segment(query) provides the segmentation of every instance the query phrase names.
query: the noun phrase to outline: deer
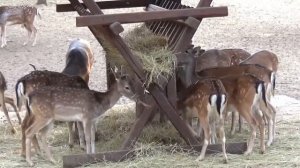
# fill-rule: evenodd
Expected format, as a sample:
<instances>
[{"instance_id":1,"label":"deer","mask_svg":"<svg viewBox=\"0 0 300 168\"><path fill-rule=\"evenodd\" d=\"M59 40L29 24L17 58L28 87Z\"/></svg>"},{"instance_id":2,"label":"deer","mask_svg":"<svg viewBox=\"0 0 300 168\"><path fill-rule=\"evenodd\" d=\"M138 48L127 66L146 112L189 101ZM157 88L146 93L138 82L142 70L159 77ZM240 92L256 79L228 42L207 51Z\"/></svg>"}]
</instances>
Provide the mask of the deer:
<instances>
[{"instance_id":1,"label":"deer","mask_svg":"<svg viewBox=\"0 0 300 168\"><path fill-rule=\"evenodd\" d=\"M261 105L261 107L265 113L264 114L268 123L268 127L269 133L268 135L269 139L267 143L269 147L273 142L275 130L275 121L276 111L275 109L270 102L270 96L274 89L273 87L275 82L274 73L268 69L257 64L240 64L242 65L227 67L221 67L206 69L199 72L196 74L202 77L216 77L216 78L229 76L232 75L241 75L249 73L255 76L259 79L263 81L264 81L266 90L267 103L267 107L263 105ZM235 120L236 115L234 113L233 115L231 127L231 135L234 135L235 131ZM241 124L240 122L240 127L239 132L241 132Z\"/></svg>"},{"instance_id":2,"label":"deer","mask_svg":"<svg viewBox=\"0 0 300 168\"><path fill-rule=\"evenodd\" d=\"M5 96L5 92L7 89L7 83L4 76L0 70L0 107L2 107L2 109L7 119L7 120L11 127L11 131L14 135L16 132L16 131L12 123L8 114L8 111L5 103L7 103L11 105L14 109L16 113L19 122L21 125L21 118L19 114L19 112L16 107L12 98L8 97Z\"/></svg>"},{"instance_id":3,"label":"deer","mask_svg":"<svg viewBox=\"0 0 300 168\"><path fill-rule=\"evenodd\" d=\"M133 83L127 74L116 73L115 76L116 80L106 92L100 92L84 89L52 86L39 88L30 94L28 95L27 104L28 112L36 118L31 125L27 128L25 133L26 137L26 160L29 165L33 167L33 163L31 159L31 142L34 135L40 133L42 138L41 141L42 147L46 154L48 160L53 163L55 162L51 154L48 146L46 142L46 137L54 121L64 121L68 122L73 121L78 121L83 124L86 146L86 154L95 153L95 122L97 118L103 114L117 102L122 95L134 100L136 96Z\"/></svg>"},{"instance_id":4,"label":"deer","mask_svg":"<svg viewBox=\"0 0 300 168\"><path fill-rule=\"evenodd\" d=\"M200 123L200 127L204 129L204 141L203 146L201 150L200 156L198 157L196 161L200 161L204 159L207 147L210 141L214 142L214 137L216 132L215 129L217 126L217 132L220 140L222 144L222 149L224 158L224 162L227 163L228 159L225 146L226 140L224 129L224 110L226 106L228 98L227 99L227 94L221 81L216 79L202 79L191 85L185 90L184 95L177 103L177 109L182 111L184 117L187 122L188 119L193 113L197 115ZM194 131L187 123L190 129L194 134L200 135L200 132L196 133ZM202 131L200 128L198 131Z\"/></svg>"},{"instance_id":5,"label":"deer","mask_svg":"<svg viewBox=\"0 0 300 168\"><path fill-rule=\"evenodd\" d=\"M22 77L18 80L16 85L15 88L17 104L18 109L21 110L22 108L23 102L28 98L28 94L29 94L38 88L44 86L58 86L69 87L78 88L89 89L88 85L86 83L81 77L75 76L72 77L58 72L48 71L47 70L43 71L36 70ZM30 116L27 112L24 118L21 126L22 130L22 149L21 156L25 156L25 131L28 126L29 126L33 119L31 115ZM36 151L39 151L39 145L38 145L36 137L35 136L33 140L33 144L35 147ZM69 144L72 144L72 130L69 130Z\"/></svg>"},{"instance_id":6,"label":"deer","mask_svg":"<svg viewBox=\"0 0 300 168\"><path fill-rule=\"evenodd\" d=\"M213 67L226 67L239 64L241 60L243 60L249 57L251 54L246 51L242 49L209 49L211 50L207 50L202 54L197 57L196 56L196 61L195 72L200 72L201 70Z\"/></svg>"},{"instance_id":7,"label":"deer","mask_svg":"<svg viewBox=\"0 0 300 168\"><path fill-rule=\"evenodd\" d=\"M275 82L276 79L276 73L278 69L278 65L279 63L277 55L267 50L263 50L256 53L255 53L251 56L245 60L240 63L241 65L246 64L258 64L264 67L265 67L275 73L273 77ZM273 89L272 96L274 96L275 83L274 81L273 85Z\"/></svg>"},{"instance_id":8,"label":"deer","mask_svg":"<svg viewBox=\"0 0 300 168\"><path fill-rule=\"evenodd\" d=\"M237 111L246 121L249 125L251 133L248 143L247 149L244 154L248 155L251 153L254 146L254 141L256 137L256 128L258 127L260 131L260 152L263 153L265 152L265 146L264 142L265 132L265 124L263 119L263 115L259 109L263 109L259 105L263 104L267 107L267 102L265 92L265 85L263 81L251 74L243 74L245 75L234 76L230 76L222 77L218 78L223 84L228 95L228 99L226 111Z\"/></svg>"},{"instance_id":9,"label":"deer","mask_svg":"<svg viewBox=\"0 0 300 168\"><path fill-rule=\"evenodd\" d=\"M66 56L66 62L65 67L61 73L66 74L72 76L80 76L88 85L89 79L89 75L91 72L93 66L94 60L94 55L89 42L83 39L78 39L71 41Z\"/></svg>"},{"instance_id":10,"label":"deer","mask_svg":"<svg viewBox=\"0 0 300 168\"><path fill-rule=\"evenodd\" d=\"M66 54L66 62L65 67L62 72L64 74L72 76L79 76L86 82L87 86L89 81L89 76L91 72L93 66L94 60L94 55L91 46L89 42L83 39L79 39L72 40L69 45L69 47ZM75 132L78 132L79 136L79 142L82 149L84 149L84 140L82 132L82 126L80 122L75 123ZM72 148L74 143L74 135L70 135L69 141L69 145L71 149ZM71 123L68 123L69 130L72 130L73 126L73 122L69 122Z\"/></svg>"},{"instance_id":11,"label":"deer","mask_svg":"<svg viewBox=\"0 0 300 168\"><path fill-rule=\"evenodd\" d=\"M41 16L37 8L32 6L28 6L24 5L26 6L0 6L0 17L1 37L1 48L7 46L6 35L6 31L8 23L11 23L8 25L22 24L20 25L24 26L28 33L28 37L26 41L25 41L23 45L27 45L33 33L33 41L32 46L36 46L37 31L36 27L34 25L35 17L38 15L41 19Z\"/></svg>"}]
</instances>

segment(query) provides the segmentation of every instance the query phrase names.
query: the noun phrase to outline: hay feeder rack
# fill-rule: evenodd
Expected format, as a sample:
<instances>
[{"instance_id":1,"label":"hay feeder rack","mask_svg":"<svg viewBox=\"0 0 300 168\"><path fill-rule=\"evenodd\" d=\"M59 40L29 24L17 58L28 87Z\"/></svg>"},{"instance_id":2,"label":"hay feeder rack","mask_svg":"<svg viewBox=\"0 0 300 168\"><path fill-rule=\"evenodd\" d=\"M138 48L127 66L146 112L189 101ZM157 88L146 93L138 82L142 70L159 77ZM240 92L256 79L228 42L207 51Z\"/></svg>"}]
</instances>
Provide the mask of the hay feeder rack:
<instances>
[{"instance_id":1,"label":"hay feeder rack","mask_svg":"<svg viewBox=\"0 0 300 168\"><path fill-rule=\"evenodd\" d=\"M144 22L147 28L157 35L163 36L167 38L168 47L176 57L176 64L174 70L174 74L163 87L154 82L150 83L147 89L150 94L144 94L142 89L140 89L141 99L145 102L153 106L149 109L137 104L136 107L137 119L130 132L128 137L124 142L120 150L116 151L92 154L87 154L69 155L63 157L63 167L74 167L89 163L93 163L105 160L108 161L120 161L134 156L135 151L133 147L139 136L146 124L152 120L154 114L159 111L167 117L180 134L187 144L183 149L201 151L201 147L198 140L192 134L176 110L177 91L181 89L176 84L176 80L180 79L184 85L188 86L191 81L194 64L192 57L194 57L193 53L187 51L193 48L192 39L203 18L227 16L228 12L227 7L210 7L212 0L200 0L196 8L194 8L181 4L181 0L125 0L103 1L96 2L93 0L83 0L83 4L76 0L69 0L70 4L58 4L56 8L57 12L67 12L76 11L80 16L76 18L76 25L79 27L87 26L101 45L103 46L108 43L117 50L124 59L137 77L136 85L142 85L147 80L147 76L140 61L136 57L120 35L124 30L121 24ZM145 12L126 13L118 14L104 14L101 9L129 8L133 7L145 7ZM227 153L238 154L243 153L247 146L245 142L239 143L226 143ZM207 153L215 153L221 151L221 145L209 145L207 149ZM114 79L109 69L107 72L108 87ZM107 69L111 66L109 61L106 61ZM184 75L179 75L179 72Z\"/></svg>"}]
</instances>

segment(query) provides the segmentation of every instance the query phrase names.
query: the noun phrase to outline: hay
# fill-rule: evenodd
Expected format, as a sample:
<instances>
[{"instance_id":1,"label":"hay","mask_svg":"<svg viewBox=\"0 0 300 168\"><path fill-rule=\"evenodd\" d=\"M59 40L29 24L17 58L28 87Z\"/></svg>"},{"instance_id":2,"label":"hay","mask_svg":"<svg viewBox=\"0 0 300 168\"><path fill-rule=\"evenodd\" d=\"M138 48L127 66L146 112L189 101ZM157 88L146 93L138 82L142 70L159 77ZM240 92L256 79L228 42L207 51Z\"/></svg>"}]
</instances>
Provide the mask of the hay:
<instances>
[{"instance_id":1,"label":"hay","mask_svg":"<svg viewBox=\"0 0 300 168\"><path fill-rule=\"evenodd\" d=\"M169 77L173 75L174 70L174 66L175 60L174 55L167 47L167 40L163 37L155 35L143 25L135 28L129 32L125 35L124 39L135 56L137 56L141 62L145 71L148 73L147 78L145 85L148 86L151 82L155 82L161 84L168 81ZM127 63L116 49L111 47L105 43L103 47L106 52L107 58L113 65L122 66L129 68ZM165 81L160 81L163 79Z\"/></svg>"},{"instance_id":2,"label":"hay","mask_svg":"<svg viewBox=\"0 0 300 168\"><path fill-rule=\"evenodd\" d=\"M271 167L300 167L300 145L299 141L300 137L300 120L296 118L292 121L283 121L277 122L277 134L275 144L267 148L265 155L259 154L259 134L257 137L253 153L249 156L237 155L228 154L229 164L223 164L223 154L207 155L204 161L200 162L195 161L199 154L198 152L181 152L179 145L185 145L185 143L181 138L173 126L168 122L161 124L154 122L148 125L143 131L135 147L139 150L135 159L117 163L105 162L88 165L84 167L91 167L117 168L121 167L134 168L145 168L154 167L158 168L171 167L215 167L219 168L228 167L232 168L251 167ZM122 143L127 136L135 120L134 105L129 106L115 107L107 112L100 118L97 127L100 133L99 140L96 144L96 148L97 152L101 152L119 149ZM9 125L0 125L0 167L28 167L25 159L20 156L21 142L20 127L15 123L18 133L15 135L11 135ZM68 139L67 124L60 124L55 127L48 137L48 141L51 146L51 151L54 157L58 162L54 165L39 156L34 155L32 158L37 167L49 168L56 167L62 167L62 156L66 155L84 153L76 144L72 150L70 150L67 143ZM249 136L248 125L244 125L242 134L237 134L233 137L229 137L228 121L226 129L227 142L237 142L246 140ZM167 150L171 147L177 150Z\"/></svg>"}]
</instances>

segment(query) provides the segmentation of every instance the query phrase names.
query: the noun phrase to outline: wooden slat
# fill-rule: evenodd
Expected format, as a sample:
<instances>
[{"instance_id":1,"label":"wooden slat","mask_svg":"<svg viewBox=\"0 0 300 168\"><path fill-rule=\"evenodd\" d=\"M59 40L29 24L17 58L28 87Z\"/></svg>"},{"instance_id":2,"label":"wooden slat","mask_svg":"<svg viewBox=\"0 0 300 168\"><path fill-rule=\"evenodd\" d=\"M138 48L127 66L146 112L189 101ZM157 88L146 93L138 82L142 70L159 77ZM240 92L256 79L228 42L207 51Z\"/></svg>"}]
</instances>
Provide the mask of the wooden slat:
<instances>
[{"instance_id":1,"label":"wooden slat","mask_svg":"<svg viewBox=\"0 0 300 168\"><path fill-rule=\"evenodd\" d=\"M226 153L233 154L242 154L246 151L247 147L247 142L240 142L236 143L226 143ZM220 144L212 144L207 146L206 154L222 153L222 145ZM183 146L178 149L178 150L182 151L190 151L195 150L193 151L201 152L202 146L200 145L193 145L191 146Z\"/></svg>"},{"instance_id":2,"label":"wooden slat","mask_svg":"<svg viewBox=\"0 0 300 168\"><path fill-rule=\"evenodd\" d=\"M82 154L63 156L63 167L66 168L72 168L84 165L85 164L90 164L98 162L106 161L115 162L123 161L127 159L130 159L135 157L135 153L139 152L139 150L135 150L134 149L130 150L127 150L113 151L102 153L86 155L88 154ZM242 142L238 143L227 143L226 146L226 152L230 154L242 154L246 151L247 147L247 143L245 142ZM163 148L167 151L174 152L174 151L183 152L187 152L191 154L194 154L199 155L191 151L194 151L201 152L202 146L198 145L194 145L190 146L184 146L173 148L175 147L169 147ZM207 149L206 154L211 154L220 153L222 152L222 148L221 144L215 144L213 145L208 145Z\"/></svg>"},{"instance_id":3,"label":"wooden slat","mask_svg":"<svg viewBox=\"0 0 300 168\"><path fill-rule=\"evenodd\" d=\"M181 135L184 140L190 145L196 145L199 143L198 142L189 129L186 124L179 116L173 106L171 105L161 89L157 84L153 83L151 83L148 90L149 90L150 93L154 98L157 104L165 113L171 122Z\"/></svg>"},{"instance_id":4,"label":"wooden slat","mask_svg":"<svg viewBox=\"0 0 300 168\"><path fill-rule=\"evenodd\" d=\"M104 1L96 2L98 6L100 6L101 9L106 9L123 8L140 7L145 7L149 4L149 0L117 0L113 1ZM57 4L56 7L56 11L59 12L69 12L76 11L72 6L71 4ZM85 9L86 7L82 2L81 4L81 6L82 4Z\"/></svg>"},{"instance_id":5,"label":"wooden slat","mask_svg":"<svg viewBox=\"0 0 300 168\"><path fill-rule=\"evenodd\" d=\"M129 149L133 147L141 133L144 128L146 124L146 123L151 122L150 119L152 115L154 112L153 110L149 110L147 109L142 112L140 116L135 123L133 127L132 127L128 137L127 138L122 145L122 149Z\"/></svg>"},{"instance_id":6,"label":"wooden slat","mask_svg":"<svg viewBox=\"0 0 300 168\"><path fill-rule=\"evenodd\" d=\"M180 9L164 11L141 12L130 13L114 14L101 15L81 16L76 18L76 25L79 27L97 25L107 25L111 24L115 22L126 23L135 23L148 21L167 20L173 20L184 19L188 17L202 18L211 17L227 16L228 14L228 8L226 7L207 7L209 8L184 9Z\"/></svg>"},{"instance_id":7,"label":"wooden slat","mask_svg":"<svg viewBox=\"0 0 300 168\"><path fill-rule=\"evenodd\" d=\"M80 166L87 164L90 164L98 162L106 161L117 162L122 161L126 159L133 158L135 155L135 151L133 150L122 150L120 151L114 151L102 153L92 154L83 154L71 155L63 156L63 168L72 168Z\"/></svg>"}]
</instances>

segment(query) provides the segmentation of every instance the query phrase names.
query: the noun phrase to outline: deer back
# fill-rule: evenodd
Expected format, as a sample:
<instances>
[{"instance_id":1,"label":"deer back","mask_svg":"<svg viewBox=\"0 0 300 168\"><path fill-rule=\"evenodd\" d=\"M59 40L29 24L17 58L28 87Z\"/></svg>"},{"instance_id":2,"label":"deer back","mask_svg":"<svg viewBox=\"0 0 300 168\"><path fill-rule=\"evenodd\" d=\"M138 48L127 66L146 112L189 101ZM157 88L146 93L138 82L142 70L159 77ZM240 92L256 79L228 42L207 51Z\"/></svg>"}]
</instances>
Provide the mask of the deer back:
<instances>
[{"instance_id":1,"label":"deer back","mask_svg":"<svg viewBox=\"0 0 300 168\"><path fill-rule=\"evenodd\" d=\"M33 23L35 17L38 13L37 8L32 6L23 5L21 6L4 6L0 7L0 24L4 24L7 22L12 22L12 24L18 24L29 23Z\"/></svg>"},{"instance_id":2,"label":"deer back","mask_svg":"<svg viewBox=\"0 0 300 168\"><path fill-rule=\"evenodd\" d=\"M251 105L255 102L256 102L260 93L262 96L263 101L266 103L266 97L264 81L263 81L259 79L255 76L251 74L246 74L242 75L235 75L219 78L222 82L228 94L229 99L228 102L230 104L238 104L247 103Z\"/></svg>"},{"instance_id":3,"label":"deer back","mask_svg":"<svg viewBox=\"0 0 300 168\"><path fill-rule=\"evenodd\" d=\"M197 72L197 75L201 77L216 77L216 78L228 76L237 75L242 75L247 73L255 75L258 78L266 82L271 82L272 75L272 71L269 70L257 64L243 64L239 65L236 65L228 67L217 67L213 68L205 69L199 72Z\"/></svg>"},{"instance_id":4,"label":"deer back","mask_svg":"<svg viewBox=\"0 0 300 168\"><path fill-rule=\"evenodd\" d=\"M250 57L242 62L240 63L243 64L258 64L267 68L272 71L277 72L278 66L278 62L279 64L278 58L275 54L271 52L266 50L262 50L254 54Z\"/></svg>"},{"instance_id":5,"label":"deer back","mask_svg":"<svg viewBox=\"0 0 300 168\"><path fill-rule=\"evenodd\" d=\"M94 60L94 58L92 50L90 44L85 40L81 39L78 39L74 40L70 43L68 51L66 55L66 65L62 73L73 76L78 76L82 77L88 84L89 76L91 72Z\"/></svg>"},{"instance_id":6,"label":"deer back","mask_svg":"<svg viewBox=\"0 0 300 168\"><path fill-rule=\"evenodd\" d=\"M188 87L184 93L184 97L182 97L182 99L178 101L177 106L178 104L178 109L181 110L187 108L193 109L197 109L199 115L208 115L207 112L207 105L214 106L216 106L217 110L219 114L223 111L221 108L224 104L226 101L227 94L223 85L221 81L217 79L201 79L192 85Z\"/></svg>"},{"instance_id":7,"label":"deer back","mask_svg":"<svg viewBox=\"0 0 300 168\"><path fill-rule=\"evenodd\" d=\"M196 58L196 64L195 71L198 72L204 69L205 69L213 67L223 67L230 66L231 64L231 60L229 57L228 58L224 52L216 49L210 49L212 50L207 50L201 55Z\"/></svg>"},{"instance_id":8,"label":"deer back","mask_svg":"<svg viewBox=\"0 0 300 168\"><path fill-rule=\"evenodd\" d=\"M239 65L240 63L241 62L251 56L251 54L245 50L241 49L223 49L220 51L222 51L227 54L225 55L228 56L230 59L231 57L231 65Z\"/></svg>"}]
</instances>

